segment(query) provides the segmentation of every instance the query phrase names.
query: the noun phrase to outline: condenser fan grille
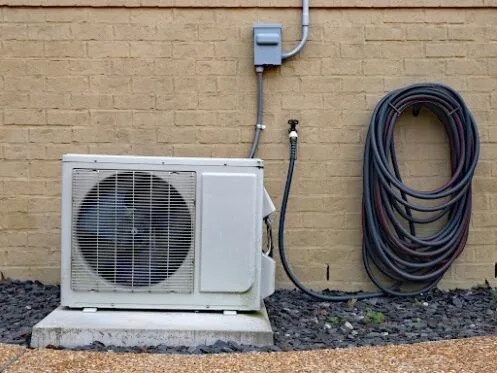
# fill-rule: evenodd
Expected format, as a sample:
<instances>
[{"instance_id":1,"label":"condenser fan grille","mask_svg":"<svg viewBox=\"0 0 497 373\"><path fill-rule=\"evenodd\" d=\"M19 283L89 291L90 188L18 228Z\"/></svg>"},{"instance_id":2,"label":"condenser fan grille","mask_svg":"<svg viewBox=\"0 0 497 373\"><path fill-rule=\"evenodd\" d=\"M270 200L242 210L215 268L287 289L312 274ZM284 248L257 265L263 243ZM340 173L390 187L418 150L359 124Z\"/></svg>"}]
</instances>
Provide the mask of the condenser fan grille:
<instances>
[{"instance_id":1,"label":"condenser fan grille","mask_svg":"<svg viewBox=\"0 0 497 373\"><path fill-rule=\"evenodd\" d=\"M190 293L193 289L194 251L195 172L186 172L74 169L73 174L72 246L72 263L71 274L73 290L85 291L162 292Z\"/></svg>"}]
</instances>

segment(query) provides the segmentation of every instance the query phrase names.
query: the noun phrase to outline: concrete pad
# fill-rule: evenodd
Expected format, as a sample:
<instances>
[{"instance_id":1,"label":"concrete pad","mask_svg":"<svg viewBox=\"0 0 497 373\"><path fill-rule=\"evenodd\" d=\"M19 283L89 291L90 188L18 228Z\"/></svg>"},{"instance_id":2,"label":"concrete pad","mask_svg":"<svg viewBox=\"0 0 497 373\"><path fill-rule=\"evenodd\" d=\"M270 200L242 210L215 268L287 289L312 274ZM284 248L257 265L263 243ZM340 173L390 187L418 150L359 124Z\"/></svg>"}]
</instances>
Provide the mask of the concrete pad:
<instances>
[{"instance_id":1,"label":"concrete pad","mask_svg":"<svg viewBox=\"0 0 497 373\"><path fill-rule=\"evenodd\" d=\"M1 372L12 363L20 356L25 352L25 348L16 345L12 345L0 344L0 372Z\"/></svg>"},{"instance_id":2,"label":"concrete pad","mask_svg":"<svg viewBox=\"0 0 497 373\"><path fill-rule=\"evenodd\" d=\"M240 313L233 315L227 315L217 312L170 312L115 310L99 310L95 312L84 312L80 310L70 310L59 307L50 314L33 328L31 343L31 347L44 347L49 345L67 347L75 347L88 345L95 341L108 345L131 347L136 346L156 346L161 344L171 346L195 346L201 344L212 344L219 340L228 341L259 346L273 344L273 333L265 307L261 312Z\"/></svg>"},{"instance_id":3,"label":"concrete pad","mask_svg":"<svg viewBox=\"0 0 497 373\"><path fill-rule=\"evenodd\" d=\"M300 352L232 354L191 356L179 355L133 354L62 351L44 349L27 351L21 358L8 369L5 373L30 372L147 372L203 373L218 372L307 372L311 373L338 372L356 373L369 372L401 372L405 373L436 372L494 373L497 362L497 338L489 337L395 346L384 346L329 350L319 350Z\"/></svg>"}]
</instances>

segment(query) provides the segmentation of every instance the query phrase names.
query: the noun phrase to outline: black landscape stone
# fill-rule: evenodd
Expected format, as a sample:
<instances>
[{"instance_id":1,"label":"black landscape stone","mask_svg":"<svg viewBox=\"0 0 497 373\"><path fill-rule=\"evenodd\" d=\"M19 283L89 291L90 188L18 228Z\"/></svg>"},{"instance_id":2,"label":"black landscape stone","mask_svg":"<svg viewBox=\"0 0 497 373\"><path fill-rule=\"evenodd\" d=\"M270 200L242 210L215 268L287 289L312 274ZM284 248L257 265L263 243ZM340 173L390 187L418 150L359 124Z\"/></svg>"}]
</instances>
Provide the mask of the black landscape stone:
<instances>
[{"instance_id":1,"label":"black landscape stone","mask_svg":"<svg viewBox=\"0 0 497 373\"><path fill-rule=\"evenodd\" d=\"M219 341L210 346L202 345L191 347L182 346L128 347L106 346L98 341L89 346L82 346L75 350L113 351L111 352L203 354L215 353L288 351L408 343L480 336L495 335L497 330L497 305L494 301L489 287L479 287L468 290L441 291L437 290L414 298L387 297L347 303L333 303L316 301L295 290L279 290L265 301L274 332L275 345L261 347L242 345L235 342ZM44 285L35 281L9 281L0 282L0 342L28 346L30 341L32 327L60 304L60 286Z\"/></svg>"}]
</instances>

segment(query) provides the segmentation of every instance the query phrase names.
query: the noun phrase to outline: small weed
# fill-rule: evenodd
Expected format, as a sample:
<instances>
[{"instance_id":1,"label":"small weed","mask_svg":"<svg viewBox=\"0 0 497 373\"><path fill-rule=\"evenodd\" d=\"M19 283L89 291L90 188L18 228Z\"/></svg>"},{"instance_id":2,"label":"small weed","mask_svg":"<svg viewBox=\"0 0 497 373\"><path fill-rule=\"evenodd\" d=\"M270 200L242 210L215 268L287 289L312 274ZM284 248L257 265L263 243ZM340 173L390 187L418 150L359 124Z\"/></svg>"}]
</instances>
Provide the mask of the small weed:
<instances>
[{"instance_id":1,"label":"small weed","mask_svg":"<svg viewBox=\"0 0 497 373\"><path fill-rule=\"evenodd\" d=\"M491 288L490 292L493 303L497 305L497 288Z\"/></svg>"},{"instance_id":2,"label":"small weed","mask_svg":"<svg viewBox=\"0 0 497 373\"><path fill-rule=\"evenodd\" d=\"M383 313L378 311L375 311L368 307L367 309L366 307L366 314L364 320L365 323L367 324L380 325L384 323L385 319L385 317Z\"/></svg>"},{"instance_id":3,"label":"small weed","mask_svg":"<svg viewBox=\"0 0 497 373\"><path fill-rule=\"evenodd\" d=\"M327 322L331 324L333 327L337 327L341 325L343 323L343 319L340 317L334 316L327 318Z\"/></svg>"},{"instance_id":4,"label":"small weed","mask_svg":"<svg viewBox=\"0 0 497 373\"><path fill-rule=\"evenodd\" d=\"M424 307L424 302L418 299L417 298L414 302L414 306L421 308Z\"/></svg>"},{"instance_id":5,"label":"small weed","mask_svg":"<svg viewBox=\"0 0 497 373\"><path fill-rule=\"evenodd\" d=\"M347 308L352 309L353 309L356 303L357 303L357 299L356 298L352 298L347 301Z\"/></svg>"}]
</instances>

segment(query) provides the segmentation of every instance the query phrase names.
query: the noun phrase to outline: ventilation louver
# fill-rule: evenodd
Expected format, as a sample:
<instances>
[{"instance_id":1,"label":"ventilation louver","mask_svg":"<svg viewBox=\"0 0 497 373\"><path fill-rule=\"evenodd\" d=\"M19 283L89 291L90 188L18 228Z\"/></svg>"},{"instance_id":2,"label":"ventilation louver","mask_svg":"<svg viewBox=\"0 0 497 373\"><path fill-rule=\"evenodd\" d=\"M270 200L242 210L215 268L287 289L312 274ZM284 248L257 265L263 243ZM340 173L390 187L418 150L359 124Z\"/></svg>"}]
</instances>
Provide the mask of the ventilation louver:
<instances>
[{"instance_id":1,"label":"ventilation louver","mask_svg":"<svg viewBox=\"0 0 497 373\"><path fill-rule=\"evenodd\" d=\"M73 202L73 238L72 286L74 290L78 290L153 291L191 292L193 287L193 258L194 224L195 172L159 172L75 169L73 173L73 187L75 198ZM90 268L97 277L89 276L85 266ZM94 185L90 190L82 195L88 184Z\"/></svg>"}]
</instances>

